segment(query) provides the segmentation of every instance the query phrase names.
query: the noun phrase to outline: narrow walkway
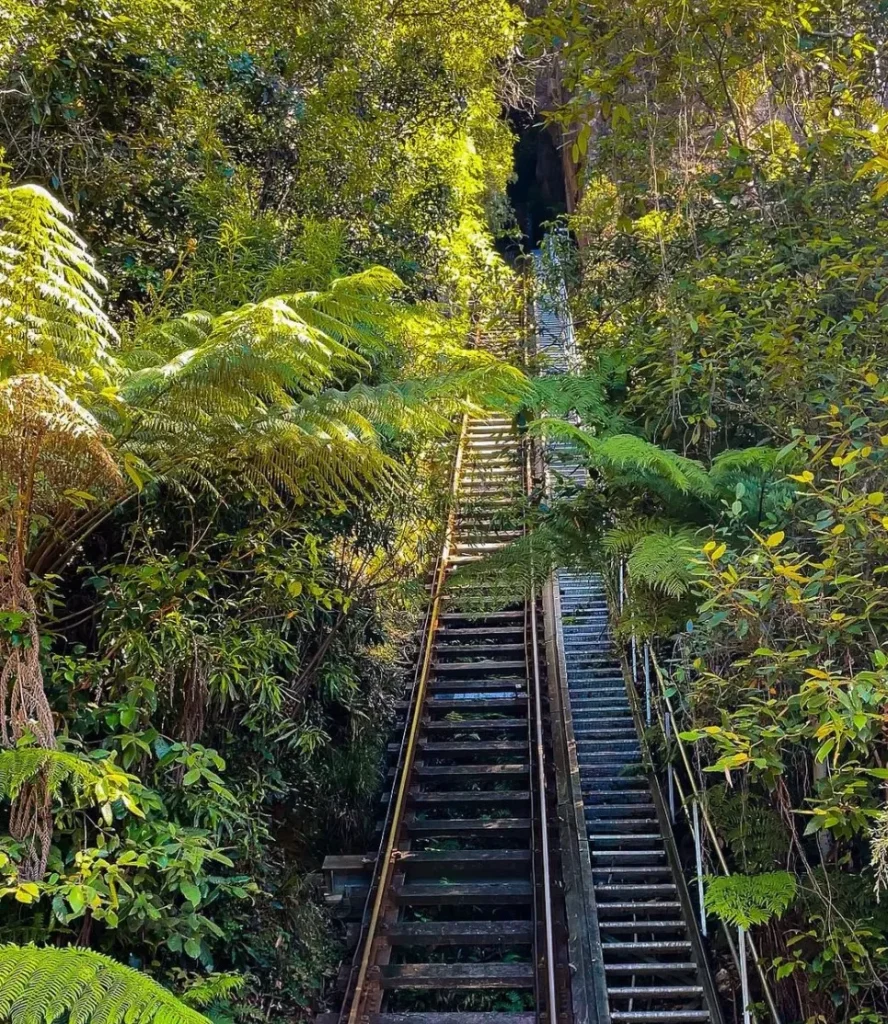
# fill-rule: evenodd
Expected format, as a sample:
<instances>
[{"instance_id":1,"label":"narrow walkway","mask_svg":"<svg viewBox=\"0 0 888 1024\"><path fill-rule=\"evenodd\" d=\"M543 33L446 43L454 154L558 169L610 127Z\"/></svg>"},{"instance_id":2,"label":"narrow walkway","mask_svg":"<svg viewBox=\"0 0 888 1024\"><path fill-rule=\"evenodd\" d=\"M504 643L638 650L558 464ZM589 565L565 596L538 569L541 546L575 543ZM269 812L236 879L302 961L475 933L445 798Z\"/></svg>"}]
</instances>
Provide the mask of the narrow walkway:
<instances>
[{"instance_id":1,"label":"narrow walkway","mask_svg":"<svg viewBox=\"0 0 888 1024\"><path fill-rule=\"evenodd\" d=\"M563 641L572 718L578 758L610 1012L612 1022L705 1022L710 1020L687 929L644 766L619 659L612 646L608 624L608 607L602 583L597 576L560 573L558 580L561 597Z\"/></svg>"},{"instance_id":2,"label":"narrow walkway","mask_svg":"<svg viewBox=\"0 0 888 1024\"><path fill-rule=\"evenodd\" d=\"M610 1019L615 1024L695 1024L712 1021L700 972L708 968L696 962L689 933L687 906L682 903L678 888L685 880L673 874L663 833L663 808L658 811L642 757L640 741L641 722L634 719L619 654L611 638L607 597L601 576L560 571L556 576L561 620L554 628L562 650L570 707L566 729L574 738L586 832L580 839L587 845L593 891L585 897L592 904L604 970L596 973L604 982ZM553 299L544 295L536 304L538 351L545 359L544 373L562 373L581 368L571 325L564 319L565 297L561 293ZM589 478L572 445L549 444L546 451L549 486L555 493L584 486ZM541 281L541 255L536 254L537 280Z\"/></svg>"}]
</instances>

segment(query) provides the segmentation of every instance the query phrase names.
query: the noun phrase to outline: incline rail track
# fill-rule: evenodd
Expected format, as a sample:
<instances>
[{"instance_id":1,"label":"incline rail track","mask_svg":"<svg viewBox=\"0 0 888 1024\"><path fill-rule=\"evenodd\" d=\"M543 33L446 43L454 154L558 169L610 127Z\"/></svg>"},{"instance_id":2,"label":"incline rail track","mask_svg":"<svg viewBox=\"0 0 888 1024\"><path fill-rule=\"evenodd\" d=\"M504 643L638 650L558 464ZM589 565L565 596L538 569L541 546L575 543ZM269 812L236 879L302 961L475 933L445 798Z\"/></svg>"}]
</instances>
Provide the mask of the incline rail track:
<instances>
[{"instance_id":1,"label":"incline rail track","mask_svg":"<svg viewBox=\"0 0 888 1024\"><path fill-rule=\"evenodd\" d=\"M452 574L522 536L520 507L543 481L548 494L585 487L589 477L571 445L553 444L532 453L509 417L493 416L463 422L454 466L450 517L430 588L430 603L413 683L398 706L401 739L388 745L390 789L377 854L326 858L329 898L352 923L353 960L341 973L342 1010L321 1015L319 1024L720 1024L722 1015L679 860L668 810L642 744L644 729L632 680L610 635L608 605L601 576L556 572L539 603L536 596L504 604L495 582ZM556 302L536 302L537 357L551 374L576 371L580 363L561 294Z\"/></svg>"},{"instance_id":2,"label":"incline rail track","mask_svg":"<svg viewBox=\"0 0 888 1024\"><path fill-rule=\"evenodd\" d=\"M454 506L431 589L431 603L412 692L397 708L403 716L403 741L389 745L393 786L378 856L327 858L328 889L344 898L367 895L351 966L346 973L341 1013L321 1015L322 1024L530 1024L564 1018L569 1004L568 968L557 876L549 850L550 801L536 601L521 601L497 610L462 610L460 605L484 595L470 587L446 586L454 571L518 537L513 510L530 486L530 462L510 418L494 417L464 421L454 472Z\"/></svg>"}]
</instances>

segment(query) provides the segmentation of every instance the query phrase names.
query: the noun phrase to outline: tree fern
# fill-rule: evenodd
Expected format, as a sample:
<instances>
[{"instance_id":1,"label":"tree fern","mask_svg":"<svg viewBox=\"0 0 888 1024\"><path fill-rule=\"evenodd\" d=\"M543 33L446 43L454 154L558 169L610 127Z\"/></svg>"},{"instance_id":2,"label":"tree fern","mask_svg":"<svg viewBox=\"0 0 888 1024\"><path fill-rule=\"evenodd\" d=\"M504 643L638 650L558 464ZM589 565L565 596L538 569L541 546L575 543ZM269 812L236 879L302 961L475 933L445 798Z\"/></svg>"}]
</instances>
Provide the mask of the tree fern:
<instances>
[{"instance_id":1,"label":"tree fern","mask_svg":"<svg viewBox=\"0 0 888 1024\"><path fill-rule=\"evenodd\" d=\"M784 823L778 811L747 793L738 793L716 785L706 791L707 806L719 834L724 837L737 862L746 870L763 871L785 862L788 851L789 841Z\"/></svg>"},{"instance_id":2,"label":"tree fern","mask_svg":"<svg viewBox=\"0 0 888 1024\"><path fill-rule=\"evenodd\" d=\"M759 446L743 449L732 449L724 451L714 458L709 473L714 484L720 487L730 483L735 477L745 475L753 472L761 474L773 471L779 454L776 449L766 446Z\"/></svg>"},{"instance_id":3,"label":"tree fern","mask_svg":"<svg viewBox=\"0 0 888 1024\"><path fill-rule=\"evenodd\" d=\"M10 1024L55 1024L64 1020L68 1024L208 1024L208 1018L185 1004L152 979L103 955L85 949L6 945L0 947L0 1018Z\"/></svg>"},{"instance_id":4,"label":"tree fern","mask_svg":"<svg viewBox=\"0 0 888 1024\"><path fill-rule=\"evenodd\" d=\"M531 525L525 534L475 562L461 566L450 576L449 587L458 606L468 611L489 611L501 608L527 597L546 583L553 571L559 568L590 569L593 552L588 534L580 530L565 507L554 510L542 521ZM484 594L479 597L460 597L460 589L470 592ZM513 524L503 521L501 529L515 528Z\"/></svg>"},{"instance_id":5,"label":"tree fern","mask_svg":"<svg viewBox=\"0 0 888 1024\"><path fill-rule=\"evenodd\" d=\"M239 991L244 987L246 979L243 975L231 972L213 974L208 977L199 980L188 988L181 996L181 1001L190 1007L199 1008L207 1008L218 1002Z\"/></svg>"},{"instance_id":6,"label":"tree fern","mask_svg":"<svg viewBox=\"0 0 888 1024\"><path fill-rule=\"evenodd\" d=\"M574 411L585 424L611 424L613 416L608 404L606 381L598 374L588 372L583 374L561 374L538 377L532 380L525 399L527 406L534 409L543 409L553 417L563 417Z\"/></svg>"},{"instance_id":7,"label":"tree fern","mask_svg":"<svg viewBox=\"0 0 888 1024\"><path fill-rule=\"evenodd\" d=\"M67 226L72 215L45 190L33 184L0 188L0 348L9 362L7 373L48 373L65 380L102 380L112 365L111 347L117 337L102 307L99 289L105 284L80 238Z\"/></svg>"},{"instance_id":8,"label":"tree fern","mask_svg":"<svg viewBox=\"0 0 888 1024\"><path fill-rule=\"evenodd\" d=\"M400 331L398 309L390 302L401 281L384 268L374 268L333 282L328 290L273 297L218 316L195 312L170 322L145 326L128 347L125 360L132 369L119 388L120 403L106 411L121 448L161 478L211 486L212 473L238 475L266 493L284 490L299 497L310 491L328 494L390 483L395 465L383 454L381 440L387 434L414 429L439 434L449 429L452 414L475 409L491 395L516 394L527 382L521 373L485 354L480 357L461 350L455 365L421 379L372 387L360 382L392 333ZM349 388L337 388L338 381L359 380Z\"/></svg>"},{"instance_id":9,"label":"tree fern","mask_svg":"<svg viewBox=\"0 0 888 1024\"><path fill-rule=\"evenodd\" d=\"M615 474L633 477L635 483L662 482L682 494L708 498L712 492L712 485L706 472L701 464L632 434L616 434L606 437L599 437L587 430L562 420L542 419L535 422L532 429L549 437L574 443L587 457L592 465Z\"/></svg>"},{"instance_id":10,"label":"tree fern","mask_svg":"<svg viewBox=\"0 0 888 1024\"><path fill-rule=\"evenodd\" d=\"M731 876L709 878L705 894L705 909L729 924L747 929L754 925L768 923L772 918L782 916L796 898L797 886L795 877L787 871L776 871L753 875L736 874Z\"/></svg>"}]
</instances>

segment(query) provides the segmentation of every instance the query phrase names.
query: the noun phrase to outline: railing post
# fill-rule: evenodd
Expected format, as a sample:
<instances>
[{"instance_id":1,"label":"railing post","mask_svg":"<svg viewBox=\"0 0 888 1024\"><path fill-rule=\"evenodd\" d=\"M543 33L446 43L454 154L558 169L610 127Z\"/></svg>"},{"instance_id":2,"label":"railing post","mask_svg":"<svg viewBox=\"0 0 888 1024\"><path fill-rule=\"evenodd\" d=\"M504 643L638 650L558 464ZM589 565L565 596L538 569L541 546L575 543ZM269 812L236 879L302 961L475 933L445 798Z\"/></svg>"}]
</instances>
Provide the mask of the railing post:
<instances>
[{"instance_id":1,"label":"railing post","mask_svg":"<svg viewBox=\"0 0 888 1024\"><path fill-rule=\"evenodd\" d=\"M652 696L650 662L650 651L649 642L646 641L644 647L644 672L645 686L646 708L646 723L649 727L652 722Z\"/></svg>"},{"instance_id":2,"label":"railing post","mask_svg":"<svg viewBox=\"0 0 888 1024\"><path fill-rule=\"evenodd\" d=\"M676 820L675 789L674 767L670 761L667 767L668 798L670 814L670 820L674 824ZM667 750L672 736L672 713L667 711L664 716L665 728L664 730L667 743Z\"/></svg>"},{"instance_id":3,"label":"railing post","mask_svg":"<svg viewBox=\"0 0 888 1024\"><path fill-rule=\"evenodd\" d=\"M698 802L695 798L692 803L693 821L697 882L700 919L700 929L703 936L707 937L707 925L704 898L702 847Z\"/></svg>"},{"instance_id":4,"label":"railing post","mask_svg":"<svg viewBox=\"0 0 888 1024\"><path fill-rule=\"evenodd\" d=\"M747 967L747 953L746 930L740 926L738 930L738 948L740 971L742 1010L743 1024L752 1024L752 1015L750 1007L750 996Z\"/></svg>"}]
</instances>

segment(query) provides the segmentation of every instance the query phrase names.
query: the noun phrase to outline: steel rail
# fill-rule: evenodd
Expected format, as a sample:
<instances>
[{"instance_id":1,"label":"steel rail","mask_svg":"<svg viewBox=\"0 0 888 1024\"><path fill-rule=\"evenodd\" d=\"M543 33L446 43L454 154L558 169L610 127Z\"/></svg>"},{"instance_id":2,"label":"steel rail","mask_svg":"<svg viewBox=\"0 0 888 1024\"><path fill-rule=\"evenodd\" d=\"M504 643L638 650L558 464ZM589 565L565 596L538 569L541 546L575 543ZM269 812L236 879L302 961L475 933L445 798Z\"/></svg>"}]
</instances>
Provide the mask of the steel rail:
<instances>
[{"instance_id":1,"label":"steel rail","mask_svg":"<svg viewBox=\"0 0 888 1024\"><path fill-rule=\"evenodd\" d=\"M540 671L540 657L536 601L536 587L532 585L529 597L529 610L531 642L530 655L535 725L534 737L540 816L540 839L543 876L542 882L543 892L545 938L546 949L545 956L547 979L549 1024L556 1024L558 1012L557 989L555 973L555 950L554 927L552 910L553 902L549 848L548 805L546 794L545 760ZM529 444L525 452L525 489L528 494L532 492L533 478ZM536 1013L539 1019L539 1006Z\"/></svg>"},{"instance_id":2,"label":"steel rail","mask_svg":"<svg viewBox=\"0 0 888 1024\"><path fill-rule=\"evenodd\" d=\"M363 950L354 987L350 982L340 1015L341 1024L357 1024L363 1015L363 1004L366 998L365 987L385 896L390 882L395 852L416 751L417 737L422 720L434 646L433 642L439 619L442 595L453 538L456 516L456 502L466 442L468 418L465 414L462 418L450 483L450 505L441 554L439 558L433 583L431 609L427 619L420 673L414 690L411 719L402 751L400 776L388 820L389 824L383 853L378 862L378 876L367 897L368 907L373 900L368 923L362 931Z\"/></svg>"}]
</instances>

